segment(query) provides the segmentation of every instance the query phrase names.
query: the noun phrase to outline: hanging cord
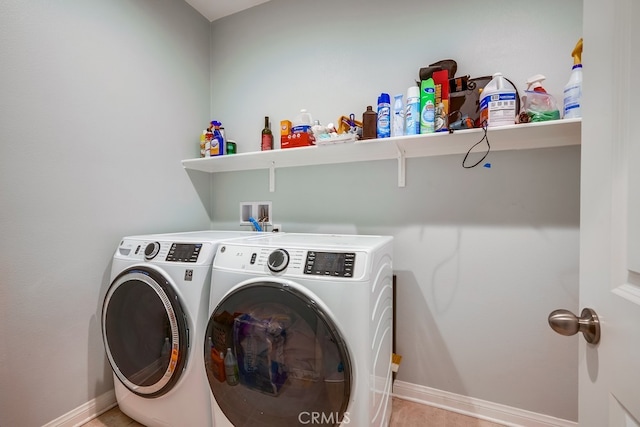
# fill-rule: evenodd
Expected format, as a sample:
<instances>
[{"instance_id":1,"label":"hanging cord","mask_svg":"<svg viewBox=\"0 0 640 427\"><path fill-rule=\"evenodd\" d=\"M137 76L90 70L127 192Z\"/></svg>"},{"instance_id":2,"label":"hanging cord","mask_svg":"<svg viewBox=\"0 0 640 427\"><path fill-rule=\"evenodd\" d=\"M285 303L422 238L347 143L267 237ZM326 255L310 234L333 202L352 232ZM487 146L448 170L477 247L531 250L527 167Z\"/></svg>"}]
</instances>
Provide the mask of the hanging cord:
<instances>
[{"instance_id":1,"label":"hanging cord","mask_svg":"<svg viewBox=\"0 0 640 427\"><path fill-rule=\"evenodd\" d=\"M489 153L491 149L487 133L488 122L486 120L482 122L482 128L484 132L483 138L471 147L466 154L462 162L462 167L468 169L473 168L477 166L486 158ZM472 165L466 165L466 161L470 153L476 146L480 144L484 140L486 140L487 146L487 150L483 157L474 164ZM520 115L520 96L516 86L512 81L505 77L505 81L506 80L510 83L515 90L516 94L516 116ZM485 167L490 167L490 164L486 164Z\"/></svg>"},{"instance_id":2,"label":"hanging cord","mask_svg":"<svg viewBox=\"0 0 640 427\"><path fill-rule=\"evenodd\" d=\"M482 122L482 128L484 132L483 138L472 146L467 152L464 157L462 164L463 168L467 168L468 169L473 168L479 165L487 156L490 152L491 148L487 132L487 126L488 124L486 120ZM471 152L477 145L481 144L486 139L487 149L485 154L475 164L471 165L467 165L466 162L468 157Z\"/></svg>"}]
</instances>

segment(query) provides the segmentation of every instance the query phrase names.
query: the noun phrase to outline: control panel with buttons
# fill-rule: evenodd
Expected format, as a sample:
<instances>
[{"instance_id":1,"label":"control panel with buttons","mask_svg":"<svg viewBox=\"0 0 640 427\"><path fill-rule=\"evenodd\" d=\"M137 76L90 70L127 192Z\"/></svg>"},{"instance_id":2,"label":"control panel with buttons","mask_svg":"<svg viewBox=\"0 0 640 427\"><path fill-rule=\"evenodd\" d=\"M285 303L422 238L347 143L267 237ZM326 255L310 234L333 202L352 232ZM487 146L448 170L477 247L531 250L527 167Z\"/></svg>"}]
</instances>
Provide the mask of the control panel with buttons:
<instances>
[{"instance_id":1,"label":"control panel with buttons","mask_svg":"<svg viewBox=\"0 0 640 427\"><path fill-rule=\"evenodd\" d=\"M346 253L324 252L309 251L307 255L304 274L340 277L353 277L356 254L352 252Z\"/></svg>"}]
</instances>

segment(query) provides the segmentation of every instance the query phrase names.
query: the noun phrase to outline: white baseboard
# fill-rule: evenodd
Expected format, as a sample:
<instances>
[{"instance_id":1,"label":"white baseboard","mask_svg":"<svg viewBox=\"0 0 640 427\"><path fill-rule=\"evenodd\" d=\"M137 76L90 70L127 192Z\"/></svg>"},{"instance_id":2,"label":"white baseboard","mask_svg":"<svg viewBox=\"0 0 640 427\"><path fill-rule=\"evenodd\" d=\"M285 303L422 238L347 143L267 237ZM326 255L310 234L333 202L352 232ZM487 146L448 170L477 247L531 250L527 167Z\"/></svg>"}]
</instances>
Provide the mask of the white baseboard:
<instances>
[{"instance_id":1,"label":"white baseboard","mask_svg":"<svg viewBox=\"0 0 640 427\"><path fill-rule=\"evenodd\" d=\"M88 422L101 414L114 407L117 403L114 390L111 390L71 411L52 421L42 427L78 427Z\"/></svg>"},{"instance_id":2,"label":"white baseboard","mask_svg":"<svg viewBox=\"0 0 640 427\"><path fill-rule=\"evenodd\" d=\"M512 427L577 427L578 423L499 404L460 395L405 382L396 380L393 386L393 395L399 398L435 407Z\"/></svg>"},{"instance_id":3,"label":"white baseboard","mask_svg":"<svg viewBox=\"0 0 640 427\"><path fill-rule=\"evenodd\" d=\"M456 394L419 385L396 380L393 386L393 395L399 398L443 409L512 427L577 427L578 423L499 404ZM105 393L56 419L48 423L42 427L79 427L117 405L114 389Z\"/></svg>"}]
</instances>

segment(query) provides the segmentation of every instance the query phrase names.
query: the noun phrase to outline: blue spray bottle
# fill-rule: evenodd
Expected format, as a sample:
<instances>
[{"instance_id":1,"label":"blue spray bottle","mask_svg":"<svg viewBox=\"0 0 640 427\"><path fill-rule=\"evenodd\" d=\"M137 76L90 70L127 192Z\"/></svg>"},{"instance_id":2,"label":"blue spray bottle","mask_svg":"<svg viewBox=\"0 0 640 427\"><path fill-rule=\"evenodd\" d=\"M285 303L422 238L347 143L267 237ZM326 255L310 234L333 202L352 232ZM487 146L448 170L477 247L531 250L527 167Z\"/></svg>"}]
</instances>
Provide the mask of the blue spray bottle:
<instances>
[{"instance_id":1,"label":"blue spray bottle","mask_svg":"<svg viewBox=\"0 0 640 427\"><path fill-rule=\"evenodd\" d=\"M378 106L377 129L377 138L386 138L390 137L390 124L390 96L386 93L382 93L378 98Z\"/></svg>"}]
</instances>

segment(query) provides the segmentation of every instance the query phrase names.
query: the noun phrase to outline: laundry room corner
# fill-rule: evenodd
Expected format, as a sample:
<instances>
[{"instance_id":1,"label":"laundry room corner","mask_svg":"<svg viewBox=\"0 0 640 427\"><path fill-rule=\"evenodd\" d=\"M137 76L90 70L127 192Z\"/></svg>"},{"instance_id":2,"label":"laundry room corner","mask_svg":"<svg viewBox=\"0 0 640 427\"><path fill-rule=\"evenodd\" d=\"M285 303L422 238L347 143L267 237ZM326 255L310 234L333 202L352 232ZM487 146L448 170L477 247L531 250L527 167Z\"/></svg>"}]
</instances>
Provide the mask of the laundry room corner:
<instances>
[{"instance_id":1,"label":"laundry room corner","mask_svg":"<svg viewBox=\"0 0 640 427\"><path fill-rule=\"evenodd\" d=\"M113 382L100 334L100 299L105 293L112 256L122 237L132 233L209 229L210 217L179 161L197 155L197 148L191 141L199 136L200 123L209 117L210 98L209 21L184 2L129 1L53 2L39 1L0 3L0 49L3 59L0 116L0 192L2 196L0 266L0 335L5 343L0 348L0 425L34 427L50 424L64 426L66 415L81 407L85 417L95 415L93 402L113 390Z\"/></svg>"}]
</instances>

